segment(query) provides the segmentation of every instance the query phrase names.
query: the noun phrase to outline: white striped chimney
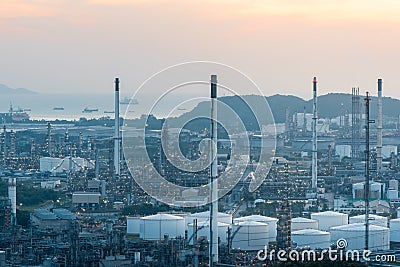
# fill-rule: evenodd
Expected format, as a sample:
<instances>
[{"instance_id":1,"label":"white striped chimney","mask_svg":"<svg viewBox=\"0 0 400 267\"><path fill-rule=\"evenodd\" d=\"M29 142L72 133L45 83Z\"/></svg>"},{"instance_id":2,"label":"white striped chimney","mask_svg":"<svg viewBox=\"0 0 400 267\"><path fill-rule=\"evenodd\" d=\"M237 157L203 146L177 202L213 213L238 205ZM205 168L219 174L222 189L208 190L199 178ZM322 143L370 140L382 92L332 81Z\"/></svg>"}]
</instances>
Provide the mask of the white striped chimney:
<instances>
[{"instance_id":1,"label":"white striped chimney","mask_svg":"<svg viewBox=\"0 0 400 267\"><path fill-rule=\"evenodd\" d=\"M17 207L16 198L16 178L9 178L8 183L8 196L11 203L11 209L12 225L16 225L16 205Z\"/></svg>"},{"instance_id":2,"label":"white striped chimney","mask_svg":"<svg viewBox=\"0 0 400 267\"><path fill-rule=\"evenodd\" d=\"M316 191L317 187L317 128L316 130L317 122L317 80L315 76L313 79L313 105L312 136L312 187L313 191Z\"/></svg>"},{"instance_id":3,"label":"white striped chimney","mask_svg":"<svg viewBox=\"0 0 400 267\"><path fill-rule=\"evenodd\" d=\"M211 158L210 186L211 196L210 219L210 249L209 266L212 267L218 262L218 183L217 179L218 175L217 166L217 107L217 75L211 75Z\"/></svg>"},{"instance_id":4,"label":"white striped chimney","mask_svg":"<svg viewBox=\"0 0 400 267\"><path fill-rule=\"evenodd\" d=\"M119 78L115 78L115 124L114 129L115 127L114 140L114 164L115 174L117 177L120 173L120 138L119 117Z\"/></svg>"}]
</instances>

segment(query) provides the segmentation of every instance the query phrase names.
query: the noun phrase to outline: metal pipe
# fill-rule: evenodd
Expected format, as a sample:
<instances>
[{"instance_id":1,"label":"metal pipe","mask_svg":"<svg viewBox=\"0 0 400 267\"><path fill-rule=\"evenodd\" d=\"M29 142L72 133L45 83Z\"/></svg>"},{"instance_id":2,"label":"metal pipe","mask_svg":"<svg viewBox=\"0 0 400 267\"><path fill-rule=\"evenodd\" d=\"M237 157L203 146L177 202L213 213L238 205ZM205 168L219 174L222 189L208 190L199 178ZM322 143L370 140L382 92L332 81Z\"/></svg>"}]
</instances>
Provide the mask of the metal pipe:
<instances>
[{"instance_id":1,"label":"metal pipe","mask_svg":"<svg viewBox=\"0 0 400 267\"><path fill-rule=\"evenodd\" d=\"M115 124L114 128L115 132L114 135L114 166L115 174L117 177L120 173L120 139L119 118L119 78L115 78Z\"/></svg>"},{"instance_id":2,"label":"metal pipe","mask_svg":"<svg viewBox=\"0 0 400 267\"><path fill-rule=\"evenodd\" d=\"M209 266L213 267L214 263L218 262L218 186L217 175L218 177L217 168L217 106L217 75L211 75L211 144L210 150L211 154L210 189L211 193L210 220L210 241L209 262Z\"/></svg>"},{"instance_id":3,"label":"metal pipe","mask_svg":"<svg viewBox=\"0 0 400 267\"><path fill-rule=\"evenodd\" d=\"M316 130L317 122L317 80L315 76L313 79L313 105L312 136L312 187L313 191L316 191L317 187L317 128Z\"/></svg>"}]
</instances>

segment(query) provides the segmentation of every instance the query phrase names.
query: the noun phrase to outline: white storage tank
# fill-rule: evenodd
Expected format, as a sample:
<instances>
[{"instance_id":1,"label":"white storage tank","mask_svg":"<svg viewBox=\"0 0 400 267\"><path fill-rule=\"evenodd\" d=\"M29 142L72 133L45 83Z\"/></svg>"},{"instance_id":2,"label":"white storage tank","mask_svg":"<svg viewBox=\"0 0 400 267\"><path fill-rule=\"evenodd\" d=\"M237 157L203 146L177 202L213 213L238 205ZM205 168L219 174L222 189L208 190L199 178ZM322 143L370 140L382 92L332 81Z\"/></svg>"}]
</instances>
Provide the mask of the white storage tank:
<instances>
[{"instance_id":1,"label":"white storage tank","mask_svg":"<svg viewBox=\"0 0 400 267\"><path fill-rule=\"evenodd\" d=\"M373 199L381 199L382 197L382 192L385 192L385 184L376 182L372 182L370 185L370 197Z\"/></svg>"},{"instance_id":2,"label":"white storage tank","mask_svg":"<svg viewBox=\"0 0 400 267\"><path fill-rule=\"evenodd\" d=\"M393 189L388 189L387 194L387 198L390 200L398 199L399 198L398 191L399 190Z\"/></svg>"},{"instance_id":3,"label":"white storage tank","mask_svg":"<svg viewBox=\"0 0 400 267\"><path fill-rule=\"evenodd\" d=\"M393 189L398 190L399 188L399 184L398 180L392 179L390 180L389 181L389 189Z\"/></svg>"},{"instance_id":4,"label":"white storage tank","mask_svg":"<svg viewBox=\"0 0 400 267\"><path fill-rule=\"evenodd\" d=\"M353 198L363 198L364 194L365 194L364 189L364 183L362 182L360 183L356 183L352 185L352 192Z\"/></svg>"},{"instance_id":5,"label":"white storage tank","mask_svg":"<svg viewBox=\"0 0 400 267\"><path fill-rule=\"evenodd\" d=\"M291 235L292 241L296 243L298 247L310 247L310 249L325 248L329 248L331 243L331 237L329 232L317 230L315 229L302 229L304 230L293 231Z\"/></svg>"},{"instance_id":6,"label":"white storage tank","mask_svg":"<svg viewBox=\"0 0 400 267\"><path fill-rule=\"evenodd\" d=\"M184 237L185 231L184 219L181 217L168 214L155 214L157 215L152 215L141 218L140 229L140 238L147 240L158 240L163 239L166 234L170 238L175 238L180 236Z\"/></svg>"},{"instance_id":7,"label":"white storage tank","mask_svg":"<svg viewBox=\"0 0 400 267\"><path fill-rule=\"evenodd\" d=\"M334 227L331 228L331 242L336 243L340 239L345 239L347 242L347 250L363 250L365 247L365 223L355 223L351 224ZM382 250L388 250L390 242L389 239L389 228L373 225L369 225L369 248L371 251Z\"/></svg>"},{"instance_id":8,"label":"white storage tank","mask_svg":"<svg viewBox=\"0 0 400 267\"><path fill-rule=\"evenodd\" d=\"M400 218L396 218L398 219L394 219L390 220L389 224L390 226L390 241L393 242L400 242Z\"/></svg>"},{"instance_id":9,"label":"white storage tank","mask_svg":"<svg viewBox=\"0 0 400 267\"><path fill-rule=\"evenodd\" d=\"M140 234L140 230L141 218L139 217L127 216L127 234L135 234L139 235Z\"/></svg>"},{"instance_id":10,"label":"white storage tank","mask_svg":"<svg viewBox=\"0 0 400 267\"><path fill-rule=\"evenodd\" d=\"M235 224L241 222L249 221L265 223L266 224L268 224L269 234L269 242L273 242L276 241L277 231L277 225L278 219L270 217L259 215L249 215L251 216L246 216L233 219L234 223Z\"/></svg>"},{"instance_id":11,"label":"white storage tank","mask_svg":"<svg viewBox=\"0 0 400 267\"><path fill-rule=\"evenodd\" d=\"M318 222L317 220L299 217L295 218L294 217L291 221L291 231L296 231L306 229L318 229Z\"/></svg>"},{"instance_id":12,"label":"white storage tank","mask_svg":"<svg viewBox=\"0 0 400 267\"><path fill-rule=\"evenodd\" d=\"M323 212L315 213L311 214L311 219L317 220L318 222L318 226L319 230L325 231L329 231L330 227L344 225L348 224L348 216L347 214L331 211L327 211Z\"/></svg>"},{"instance_id":13,"label":"white storage tank","mask_svg":"<svg viewBox=\"0 0 400 267\"><path fill-rule=\"evenodd\" d=\"M369 214L369 222L371 225L375 225L383 227L387 227L388 225L388 218L386 217L381 216L373 214ZM357 215L359 216L354 216L349 218L349 222L350 224L355 223L365 223L365 215Z\"/></svg>"},{"instance_id":14,"label":"white storage tank","mask_svg":"<svg viewBox=\"0 0 400 267\"><path fill-rule=\"evenodd\" d=\"M257 251L262 249L266 246L268 246L269 238L269 231L268 224L260 222L250 221L241 221L233 225L232 233L233 237L232 242L232 248L237 249L251 251Z\"/></svg>"},{"instance_id":15,"label":"white storage tank","mask_svg":"<svg viewBox=\"0 0 400 267\"><path fill-rule=\"evenodd\" d=\"M210 232L209 223L208 221L204 221L202 222L198 222L197 227L197 238L206 237L208 241L209 239L210 241ZM230 226L229 224L218 222L218 236L221 243L227 243L227 235L228 229ZM190 240L189 244L193 244L194 237L193 232L194 234L194 224L189 222L188 227L188 237Z\"/></svg>"},{"instance_id":16,"label":"white storage tank","mask_svg":"<svg viewBox=\"0 0 400 267\"><path fill-rule=\"evenodd\" d=\"M200 222L209 221L210 212L208 211L204 211L206 212L202 212L190 214L185 217L185 225L186 229L188 229L188 225L189 223L193 223L193 219L197 219L198 224ZM218 222L220 222L228 224L232 224L232 215L226 213L218 212Z\"/></svg>"}]
</instances>

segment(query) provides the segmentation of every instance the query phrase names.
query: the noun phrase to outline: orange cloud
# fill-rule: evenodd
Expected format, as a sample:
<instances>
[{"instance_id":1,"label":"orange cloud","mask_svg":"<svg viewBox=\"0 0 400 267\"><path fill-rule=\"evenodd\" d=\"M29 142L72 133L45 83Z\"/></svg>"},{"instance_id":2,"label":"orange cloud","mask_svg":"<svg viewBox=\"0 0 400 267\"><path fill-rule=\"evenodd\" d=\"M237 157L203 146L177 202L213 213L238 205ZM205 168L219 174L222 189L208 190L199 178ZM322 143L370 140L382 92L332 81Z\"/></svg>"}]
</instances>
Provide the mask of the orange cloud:
<instances>
[{"instance_id":1,"label":"orange cloud","mask_svg":"<svg viewBox=\"0 0 400 267\"><path fill-rule=\"evenodd\" d=\"M2 0L0 6L0 15L3 19L23 17L37 17L50 16L54 15L55 9L47 5L40 4L37 2L32 1L12 0Z\"/></svg>"},{"instance_id":2,"label":"orange cloud","mask_svg":"<svg viewBox=\"0 0 400 267\"><path fill-rule=\"evenodd\" d=\"M238 15L297 15L306 16L311 18L324 20L329 19L350 19L355 20L359 19L366 20L394 20L398 21L398 15L400 11L400 1L394 0L383 0L379 1L373 0L307 0L300 1L286 0L256 0L250 1L228 0L219 0L218 2L230 7L231 11ZM210 3L214 1L208 0Z\"/></svg>"}]
</instances>

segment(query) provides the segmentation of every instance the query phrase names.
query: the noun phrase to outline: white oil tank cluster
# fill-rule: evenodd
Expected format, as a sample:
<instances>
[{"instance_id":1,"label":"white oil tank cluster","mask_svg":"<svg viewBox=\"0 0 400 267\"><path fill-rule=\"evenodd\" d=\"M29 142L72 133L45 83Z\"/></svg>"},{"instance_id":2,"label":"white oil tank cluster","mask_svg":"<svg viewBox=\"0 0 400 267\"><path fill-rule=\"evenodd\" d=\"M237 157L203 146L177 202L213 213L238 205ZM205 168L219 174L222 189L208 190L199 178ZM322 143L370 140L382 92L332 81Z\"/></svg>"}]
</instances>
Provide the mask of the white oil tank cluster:
<instances>
[{"instance_id":1,"label":"white oil tank cluster","mask_svg":"<svg viewBox=\"0 0 400 267\"><path fill-rule=\"evenodd\" d=\"M192 223L196 218L198 223L206 221L209 221L210 212L208 211L204 211L206 212L202 212L190 214L185 217L185 226L187 230L188 228L188 224L191 223ZM218 222L220 222L228 224L232 224L232 215L220 212L218 212Z\"/></svg>"},{"instance_id":2,"label":"white oil tank cluster","mask_svg":"<svg viewBox=\"0 0 400 267\"><path fill-rule=\"evenodd\" d=\"M269 233L269 241L272 242L276 241L277 231L277 225L278 219L270 217L259 215L249 215L251 216L247 216L236 218L233 220L234 224L236 224L242 222L251 221L256 222L260 222L268 225Z\"/></svg>"},{"instance_id":3,"label":"white oil tank cluster","mask_svg":"<svg viewBox=\"0 0 400 267\"><path fill-rule=\"evenodd\" d=\"M373 214L369 214L369 222L371 225L375 225L383 227L387 227L388 225L388 218L386 217L381 216ZM365 215L357 215L359 216L354 216L349 218L349 222L350 224L355 223L365 223Z\"/></svg>"},{"instance_id":4,"label":"white oil tank cluster","mask_svg":"<svg viewBox=\"0 0 400 267\"><path fill-rule=\"evenodd\" d=\"M319 230L325 231L329 231L330 228L335 226L339 226L348 224L348 216L347 214L331 211L327 211L323 212L315 213L311 214L311 219L317 220L318 222L318 226Z\"/></svg>"},{"instance_id":5,"label":"white oil tank cluster","mask_svg":"<svg viewBox=\"0 0 400 267\"><path fill-rule=\"evenodd\" d=\"M209 221L203 221L197 223L197 238L199 239L204 237L208 240L210 240L210 234ZM222 222L218 222L218 237L221 243L225 243L226 245L227 241L228 229L230 228L230 224L227 224ZM188 230L188 234L189 244L193 245L194 235L194 224L192 223L188 223L187 230Z\"/></svg>"},{"instance_id":6,"label":"white oil tank cluster","mask_svg":"<svg viewBox=\"0 0 400 267\"><path fill-rule=\"evenodd\" d=\"M347 250L361 250L365 248L365 223L355 223L353 224L344 225L340 226L332 227L330 232L331 234L331 242L336 243L340 239L345 239L347 242ZM389 228L375 225L369 225L369 249L372 251L381 250L385 250L389 249L390 242L389 237Z\"/></svg>"},{"instance_id":7,"label":"white oil tank cluster","mask_svg":"<svg viewBox=\"0 0 400 267\"><path fill-rule=\"evenodd\" d=\"M155 214L157 215L152 215L140 218L140 238L147 240L158 240L163 239L166 234L169 238L184 237L185 233L185 223L184 218L178 216L167 214Z\"/></svg>"},{"instance_id":8,"label":"white oil tank cluster","mask_svg":"<svg viewBox=\"0 0 400 267\"><path fill-rule=\"evenodd\" d=\"M390 220L389 224L390 226L390 241L393 242L400 242L400 218L396 218L398 219L394 219Z\"/></svg>"},{"instance_id":9,"label":"white oil tank cluster","mask_svg":"<svg viewBox=\"0 0 400 267\"><path fill-rule=\"evenodd\" d=\"M300 217L296 217L298 218L293 218L291 221L291 231L295 231L307 229L314 229L318 230L318 222L317 220Z\"/></svg>"},{"instance_id":10,"label":"white oil tank cluster","mask_svg":"<svg viewBox=\"0 0 400 267\"><path fill-rule=\"evenodd\" d=\"M252 221L239 221L233 225L232 232L232 248L237 249L251 251L255 251L259 250L264 249L265 246L268 246L269 238L269 228L268 224L260 222Z\"/></svg>"},{"instance_id":11,"label":"white oil tank cluster","mask_svg":"<svg viewBox=\"0 0 400 267\"><path fill-rule=\"evenodd\" d=\"M298 247L310 247L310 249L313 249L322 248L322 249L331 247L330 246L331 240L331 236L329 232L317 230L315 229L302 229L304 230L293 231L291 235L292 241L297 244Z\"/></svg>"}]
</instances>

